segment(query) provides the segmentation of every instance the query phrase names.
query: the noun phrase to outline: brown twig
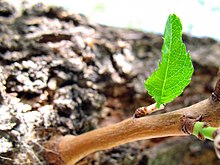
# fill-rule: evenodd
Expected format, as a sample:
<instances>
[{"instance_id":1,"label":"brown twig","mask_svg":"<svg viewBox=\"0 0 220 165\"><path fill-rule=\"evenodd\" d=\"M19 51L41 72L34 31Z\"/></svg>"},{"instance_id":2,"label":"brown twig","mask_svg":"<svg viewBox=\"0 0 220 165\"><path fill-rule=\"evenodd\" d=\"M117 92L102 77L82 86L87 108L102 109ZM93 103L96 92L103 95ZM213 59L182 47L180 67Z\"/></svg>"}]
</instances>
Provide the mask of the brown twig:
<instances>
[{"instance_id":1,"label":"brown twig","mask_svg":"<svg viewBox=\"0 0 220 165\"><path fill-rule=\"evenodd\" d=\"M46 156L47 159L50 164L59 165L64 164L68 165L72 165L87 155L94 152L111 148L126 143L143 139L149 139L159 137L175 136L179 136L188 135L181 130L183 126L181 122L184 116L189 116L192 118L198 118L202 113L203 117L202 120L206 122L215 127L220 127L220 102L212 97L209 99L207 99L191 106L171 112L163 114L147 116L135 119L131 118L123 121L117 124L102 128L77 136L72 136L70 135L53 139L48 142L46 146L47 149Z\"/></svg>"},{"instance_id":2,"label":"brown twig","mask_svg":"<svg viewBox=\"0 0 220 165\"><path fill-rule=\"evenodd\" d=\"M153 104L152 104L146 107L140 107L136 109L134 114L133 117L135 118L139 118L150 114L156 111L164 109L164 105L162 105L158 108L156 107L156 103L155 103Z\"/></svg>"}]
</instances>

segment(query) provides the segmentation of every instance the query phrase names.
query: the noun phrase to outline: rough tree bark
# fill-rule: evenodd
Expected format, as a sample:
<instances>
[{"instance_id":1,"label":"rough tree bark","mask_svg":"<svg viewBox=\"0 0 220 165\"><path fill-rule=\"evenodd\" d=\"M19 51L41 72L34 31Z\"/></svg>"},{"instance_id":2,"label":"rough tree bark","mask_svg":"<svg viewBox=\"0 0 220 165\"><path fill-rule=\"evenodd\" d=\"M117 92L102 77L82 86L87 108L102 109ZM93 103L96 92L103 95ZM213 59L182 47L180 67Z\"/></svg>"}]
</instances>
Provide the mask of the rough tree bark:
<instances>
[{"instance_id":1,"label":"rough tree bark","mask_svg":"<svg viewBox=\"0 0 220 165\"><path fill-rule=\"evenodd\" d=\"M20 13L11 5L1 0L0 17L0 95L0 164L46 164L43 154L43 144L52 136L69 134L78 135L88 131L118 122L131 116L137 107L149 105L154 101L146 92L143 87L143 82L156 67L159 59L162 42L162 36L133 30L113 28L91 23L82 15L72 14L58 7L49 7L39 4L32 6L25 5ZM155 164L159 163L178 164L219 164L212 147L212 143L199 141L192 137L155 139L131 143L105 151L93 154L84 159L81 163L90 164ZM184 40L191 53L194 62L195 72L191 83L180 97L167 106L167 111L188 106L207 98L213 90L220 57L220 45L217 41L208 38L204 39L193 38L185 35Z\"/></svg>"}]
</instances>

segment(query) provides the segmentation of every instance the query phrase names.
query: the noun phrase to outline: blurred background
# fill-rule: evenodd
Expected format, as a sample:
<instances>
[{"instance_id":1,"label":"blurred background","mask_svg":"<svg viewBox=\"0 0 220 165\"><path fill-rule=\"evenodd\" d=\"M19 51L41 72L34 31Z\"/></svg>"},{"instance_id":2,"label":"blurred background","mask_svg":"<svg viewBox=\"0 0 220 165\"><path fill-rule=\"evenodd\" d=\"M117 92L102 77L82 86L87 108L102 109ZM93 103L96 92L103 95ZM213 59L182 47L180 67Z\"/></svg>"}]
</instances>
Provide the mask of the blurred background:
<instances>
[{"instance_id":1,"label":"blurred background","mask_svg":"<svg viewBox=\"0 0 220 165\"><path fill-rule=\"evenodd\" d=\"M109 1L103 0L65 0L61 1L47 0L26 0L31 3L44 2L44 4L54 5L61 6L70 11L84 14L93 22L111 26L120 27L131 28L145 31L146 32L153 32L158 33L162 35L165 24L167 18L170 13L174 13L179 16L182 22L183 26L183 31L193 36L202 37L209 37L217 39L219 42L220 38L220 25L218 21L220 17L220 0L165 0L167 1L161 0L113 0ZM21 0L7 0L19 7L21 3Z\"/></svg>"},{"instance_id":2,"label":"blurred background","mask_svg":"<svg viewBox=\"0 0 220 165\"><path fill-rule=\"evenodd\" d=\"M32 5L42 1L46 5L24 6L22 14L21 6L22 0L7 0L12 6L0 0L0 34L0 103L5 103L0 108L0 132L0 165L25 164L46 164L42 145L52 136L69 134L78 135L102 127L119 122L132 116L136 108L154 103L153 99L144 88L143 83L156 67L161 56L162 37L151 33L162 34L168 15L173 12L180 17L183 25L183 31L188 34L183 38L187 48L190 52L195 70L191 83L184 91L182 95L167 106L166 111L156 112L161 113L189 106L209 97L213 91L217 78L216 74L219 68L220 50L220 42L209 38L200 39L195 37L210 37L220 40L218 17L220 12L220 2L216 0L209 1L195 0L156 0L152 1L146 0L116 0L107 1L101 0L28 0ZM101 151L90 155L83 160L87 164L114 165L155 165L159 164L168 165L219 165L220 161L216 156L212 141L201 141L192 136L188 137L181 137L159 138L128 143L105 151ZM60 6L75 13L81 13L88 17L90 22L76 14L67 13L57 8L48 8L48 5ZM95 23L117 27L121 27L140 30L145 32L100 26ZM21 17L14 13L20 11ZM13 5L17 7L15 12Z\"/></svg>"}]
</instances>

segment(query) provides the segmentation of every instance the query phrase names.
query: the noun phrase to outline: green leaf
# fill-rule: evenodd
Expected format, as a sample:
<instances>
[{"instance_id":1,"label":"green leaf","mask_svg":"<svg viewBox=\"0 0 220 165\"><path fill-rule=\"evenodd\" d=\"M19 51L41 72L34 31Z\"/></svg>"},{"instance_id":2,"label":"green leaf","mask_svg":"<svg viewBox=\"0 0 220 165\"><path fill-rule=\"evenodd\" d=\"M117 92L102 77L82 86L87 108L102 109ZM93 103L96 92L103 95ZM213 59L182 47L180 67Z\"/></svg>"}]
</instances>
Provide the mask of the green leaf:
<instances>
[{"instance_id":1,"label":"green leaf","mask_svg":"<svg viewBox=\"0 0 220 165\"><path fill-rule=\"evenodd\" d=\"M194 70L193 67L189 52L186 52L186 48L182 40L182 26L179 18L175 14L171 14L168 18L165 29L164 34L164 40L162 48L162 59L159 64L158 68L145 82L145 87L150 95L155 99L156 103L156 107L159 108L161 104L165 104L171 101L181 94L184 88L189 84Z\"/></svg>"}]
</instances>

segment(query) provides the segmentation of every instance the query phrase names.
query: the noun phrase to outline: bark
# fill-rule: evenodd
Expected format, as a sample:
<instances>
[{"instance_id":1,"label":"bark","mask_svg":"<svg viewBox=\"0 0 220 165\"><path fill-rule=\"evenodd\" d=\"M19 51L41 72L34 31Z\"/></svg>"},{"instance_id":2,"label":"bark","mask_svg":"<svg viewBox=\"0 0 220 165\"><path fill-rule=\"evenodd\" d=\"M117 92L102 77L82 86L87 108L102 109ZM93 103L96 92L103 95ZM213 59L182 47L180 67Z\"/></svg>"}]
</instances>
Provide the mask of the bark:
<instances>
[{"instance_id":1,"label":"bark","mask_svg":"<svg viewBox=\"0 0 220 165\"><path fill-rule=\"evenodd\" d=\"M136 108L154 103L152 99L143 88L143 82L153 71L157 67L162 43L162 36L133 30L108 27L89 22L84 16L77 14L72 14L59 7L49 7L42 4L31 6L24 4L20 13L14 7L6 2L1 1L0 20L0 65L0 143L0 164L46 164L43 154L45 142L52 136L69 134L77 136L83 133L130 118ZM189 106L209 97L214 88L220 55L219 53L220 47L218 42L212 39L200 39L184 35L184 40L191 53L195 69L195 73L191 83L180 97L166 107L166 111ZM145 159L150 162L151 156L143 151L165 141L161 139L138 142L133 142L105 152L99 152L84 159L87 164L93 163L102 164L138 164ZM209 153L209 162L218 164L214 151ZM200 145L204 152L207 147L200 143ZM191 152L189 146L187 152Z\"/></svg>"}]
</instances>

